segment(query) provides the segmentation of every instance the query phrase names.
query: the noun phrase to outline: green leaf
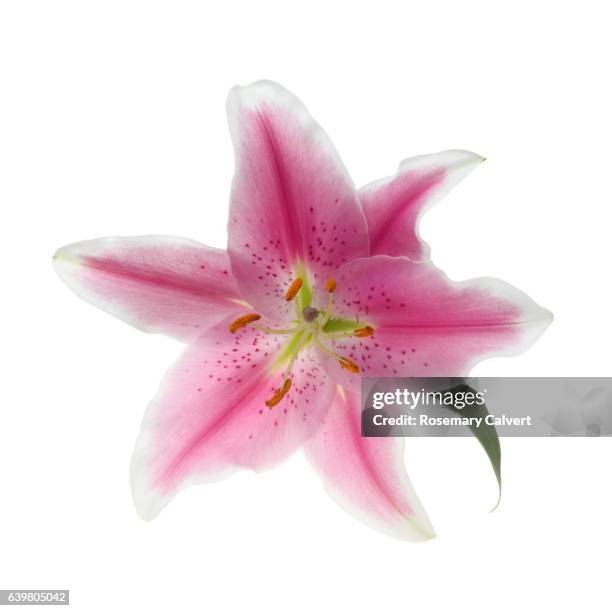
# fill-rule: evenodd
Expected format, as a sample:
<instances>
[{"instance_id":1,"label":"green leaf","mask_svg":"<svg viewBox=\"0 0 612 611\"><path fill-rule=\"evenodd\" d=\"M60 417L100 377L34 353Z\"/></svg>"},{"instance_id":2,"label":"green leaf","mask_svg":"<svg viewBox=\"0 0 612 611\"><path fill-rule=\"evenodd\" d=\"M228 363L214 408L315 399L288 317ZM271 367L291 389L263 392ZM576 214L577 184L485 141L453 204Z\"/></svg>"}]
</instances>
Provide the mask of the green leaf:
<instances>
[{"instance_id":1,"label":"green leaf","mask_svg":"<svg viewBox=\"0 0 612 611\"><path fill-rule=\"evenodd\" d=\"M498 499L496 504L491 511L495 511L501 500L502 485L501 474L501 451L499 439L497 431L493 424L486 424L485 420L486 416L490 413L485 403L481 405L467 405L461 408L455 407L455 405L445 405L444 407L455 414L468 418L473 417L483 418L481 426L469 426L470 430L477 439L486 453L489 459L498 483ZM455 394L469 392L475 392L475 390L466 384L460 384L448 390Z\"/></svg>"}]
</instances>

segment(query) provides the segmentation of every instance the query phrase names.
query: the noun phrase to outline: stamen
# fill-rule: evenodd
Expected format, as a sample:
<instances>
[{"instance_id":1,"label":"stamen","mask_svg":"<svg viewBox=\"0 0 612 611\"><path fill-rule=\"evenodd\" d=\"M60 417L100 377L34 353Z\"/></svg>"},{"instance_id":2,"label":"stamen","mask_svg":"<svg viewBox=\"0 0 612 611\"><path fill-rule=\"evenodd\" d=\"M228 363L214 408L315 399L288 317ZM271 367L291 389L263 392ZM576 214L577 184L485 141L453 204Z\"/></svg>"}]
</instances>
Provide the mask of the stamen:
<instances>
[{"instance_id":1,"label":"stamen","mask_svg":"<svg viewBox=\"0 0 612 611\"><path fill-rule=\"evenodd\" d=\"M359 328L354 331L353 334L356 337L361 337L359 338L372 336L374 332L374 329L370 326L364 326L366 327Z\"/></svg>"},{"instance_id":2,"label":"stamen","mask_svg":"<svg viewBox=\"0 0 612 611\"><path fill-rule=\"evenodd\" d=\"M298 277L292 282L287 291L285 297L285 301L292 301L299 291L303 284L303 280Z\"/></svg>"},{"instance_id":3,"label":"stamen","mask_svg":"<svg viewBox=\"0 0 612 611\"><path fill-rule=\"evenodd\" d=\"M338 360L339 364L345 369L352 373L357 374L359 373L359 366L355 362L350 359L346 357L339 357Z\"/></svg>"},{"instance_id":4,"label":"stamen","mask_svg":"<svg viewBox=\"0 0 612 611\"><path fill-rule=\"evenodd\" d=\"M328 278L325 284L325 288L328 293L328 300L326 308L321 326L325 326L325 325L330 319L332 315L333 311L333 302L334 304L333 294L336 289L336 281L332 278Z\"/></svg>"},{"instance_id":5,"label":"stamen","mask_svg":"<svg viewBox=\"0 0 612 611\"><path fill-rule=\"evenodd\" d=\"M353 361L347 357L341 356L337 354L331 350L319 339L316 336L314 339L316 345L324 352L337 360L340 365L352 373L358 374L360 370L359 366Z\"/></svg>"},{"instance_id":6,"label":"stamen","mask_svg":"<svg viewBox=\"0 0 612 611\"><path fill-rule=\"evenodd\" d=\"M229 326L230 333L235 333L235 332L251 323L257 321L262 317L256 313L251 313L240 317L232 322Z\"/></svg>"},{"instance_id":7,"label":"stamen","mask_svg":"<svg viewBox=\"0 0 612 611\"><path fill-rule=\"evenodd\" d=\"M292 383L290 378L287 378L284 382L281 388L276 391L270 399L266 400L266 405L270 410L279 403L289 391L291 387Z\"/></svg>"}]
</instances>

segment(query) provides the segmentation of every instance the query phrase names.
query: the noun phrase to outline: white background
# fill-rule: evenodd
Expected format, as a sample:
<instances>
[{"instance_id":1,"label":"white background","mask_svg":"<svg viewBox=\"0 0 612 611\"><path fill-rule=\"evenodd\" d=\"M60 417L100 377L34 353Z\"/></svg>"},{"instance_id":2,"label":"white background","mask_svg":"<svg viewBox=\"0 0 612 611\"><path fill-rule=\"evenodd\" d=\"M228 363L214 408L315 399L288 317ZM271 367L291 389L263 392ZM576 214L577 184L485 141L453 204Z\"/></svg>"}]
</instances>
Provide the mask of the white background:
<instances>
[{"instance_id":1,"label":"white background","mask_svg":"<svg viewBox=\"0 0 612 611\"><path fill-rule=\"evenodd\" d=\"M259 476L244 472L222 483L186 490L151 524L138 519L129 493L128 468L143 409L181 347L167 338L142 334L77 299L54 275L50 256L62 244L106 235L177 234L223 247L233 158L223 109L228 88L262 78L276 79L299 95L333 138L357 185L393 173L402 157L449 148L468 148L489 158L428 215L422 227L436 263L456 279L482 275L498 276L520 287L555 314L555 321L532 351L518 358L489 360L474 371L482 375L610 375L610 204L610 21L605 2L299 2L37 2L4 0L0 6L0 165L2 309L2 386L0 424L0 588L69 588L75 609L419 609L609 608L609 578L612 446L609 439L503 440L504 496L500 508L490 515L497 491L486 459L474 439L411 441L407 451L408 470L437 530L438 539L418 546L395 541L362 526L333 505L299 453L278 470Z\"/></svg>"}]
</instances>

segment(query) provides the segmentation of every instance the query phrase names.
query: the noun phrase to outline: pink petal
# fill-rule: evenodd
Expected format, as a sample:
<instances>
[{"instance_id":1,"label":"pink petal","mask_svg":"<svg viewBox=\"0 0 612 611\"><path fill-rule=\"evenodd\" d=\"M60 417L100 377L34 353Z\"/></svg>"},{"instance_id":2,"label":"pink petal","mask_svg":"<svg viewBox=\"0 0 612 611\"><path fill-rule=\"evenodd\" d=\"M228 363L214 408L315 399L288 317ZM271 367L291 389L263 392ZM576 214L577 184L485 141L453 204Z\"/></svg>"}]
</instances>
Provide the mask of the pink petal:
<instances>
[{"instance_id":1,"label":"pink petal","mask_svg":"<svg viewBox=\"0 0 612 611\"><path fill-rule=\"evenodd\" d=\"M278 464L304 443L318 428L332 398L335 386L323 372L313 354L307 350L301 352L293 368L291 389L278 405L270 409L264 403L282 383L282 371L272 366L280 345L279 336L267 335L250 328L243 329L232 335L228 330L229 319L209 329L190 345L164 378L157 396L147 408L132 464L132 491L138 511L146 519L154 518L179 490L191 484L222 479L238 469L266 470Z\"/></svg>"},{"instance_id":2,"label":"pink petal","mask_svg":"<svg viewBox=\"0 0 612 611\"><path fill-rule=\"evenodd\" d=\"M330 140L299 100L279 85L264 80L243 88L236 87L229 93L228 113L236 154L236 170L232 190L228 248L235 277L244 296L259 311L281 318L288 309L282 298L291 281L296 277L296 263L301 260L311 272L311 280L324 279L341 264L369 253L366 223L352 183Z\"/></svg>"},{"instance_id":3,"label":"pink petal","mask_svg":"<svg viewBox=\"0 0 612 611\"><path fill-rule=\"evenodd\" d=\"M359 394L346 391L337 393L335 401L325 418L323 425L317 433L305 446L305 452L312 465L321 477L329 494L338 504L355 517L370 526L390 536L412 541L421 541L434 537L433 529L410 482L405 470L403 453L404 443L402 438L361 438Z\"/></svg>"},{"instance_id":4,"label":"pink petal","mask_svg":"<svg viewBox=\"0 0 612 611\"><path fill-rule=\"evenodd\" d=\"M418 230L419 220L426 210L440 199L472 170L485 159L480 156L464 150L450 150L435 154L425 155L404 160L395 176L372 183L359 190L359 196L367 220L372 254L385 254L393 256L407 256L414 260L429 258L429 247L421 240Z\"/></svg>"},{"instance_id":5,"label":"pink petal","mask_svg":"<svg viewBox=\"0 0 612 611\"><path fill-rule=\"evenodd\" d=\"M230 271L229 260L225 251L209 247L187 239L162 236L145 236L141 237L110 237L76 243L60 248L54 256L55 268L60 276L75 293L90 303L146 332L163 333L188 342L201 333L203 329L235 312L236 316L245 309Z\"/></svg>"},{"instance_id":6,"label":"pink petal","mask_svg":"<svg viewBox=\"0 0 612 611\"><path fill-rule=\"evenodd\" d=\"M416 263L404 257L375 256L350 262L338 272L335 299L337 315L344 318L357 318L375 329L372 337L347 339L335 342L336 352L355 360L364 376L449 376L464 375L479 361L487 357L515 355L527 349L540 335L552 320L551 313L538 305L526 295L508 284L494 278L482 278L455 283L429 262ZM359 376L345 372L334 360L322 354L326 369L344 386L357 390L359 386Z\"/></svg>"}]
</instances>

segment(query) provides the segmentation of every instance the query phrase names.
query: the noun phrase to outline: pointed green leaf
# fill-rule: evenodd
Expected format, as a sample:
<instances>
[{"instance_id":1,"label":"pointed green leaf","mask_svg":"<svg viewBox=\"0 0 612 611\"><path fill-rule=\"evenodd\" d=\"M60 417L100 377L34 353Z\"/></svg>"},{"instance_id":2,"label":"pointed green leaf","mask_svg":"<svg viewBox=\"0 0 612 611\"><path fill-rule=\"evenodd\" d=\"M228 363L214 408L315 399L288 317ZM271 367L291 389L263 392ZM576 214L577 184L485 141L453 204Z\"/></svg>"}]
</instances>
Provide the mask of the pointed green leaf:
<instances>
[{"instance_id":1,"label":"pointed green leaf","mask_svg":"<svg viewBox=\"0 0 612 611\"><path fill-rule=\"evenodd\" d=\"M485 421L486 416L490 413L485 403L481 405L467 405L461 408L455 407L455 405L445 405L444 407L455 414L468 418L472 417L483 418L481 426L470 425L469 427L473 434L477 439L486 453L490 461L498 483L498 500L492 511L498 506L501 499L502 484L501 477L501 451L499 439L497 431L493 424L487 424ZM460 384L448 390L455 394L469 392L475 392L468 384Z\"/></svg>"}]
</instances>

